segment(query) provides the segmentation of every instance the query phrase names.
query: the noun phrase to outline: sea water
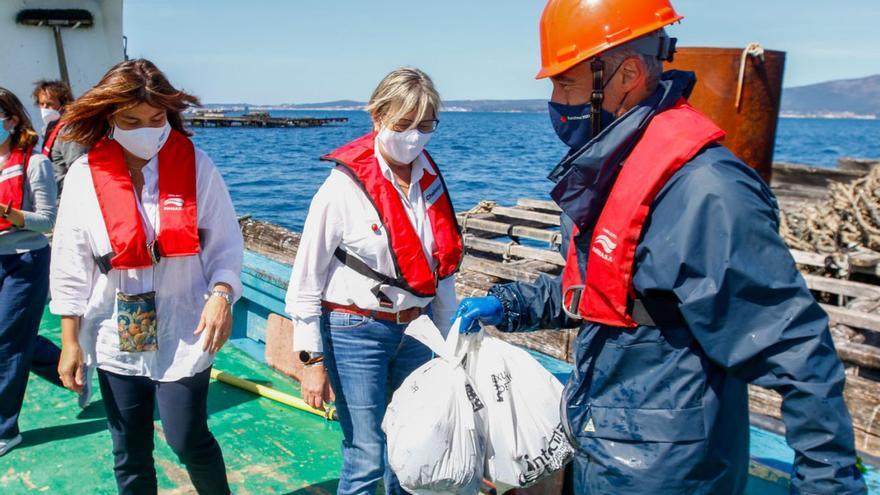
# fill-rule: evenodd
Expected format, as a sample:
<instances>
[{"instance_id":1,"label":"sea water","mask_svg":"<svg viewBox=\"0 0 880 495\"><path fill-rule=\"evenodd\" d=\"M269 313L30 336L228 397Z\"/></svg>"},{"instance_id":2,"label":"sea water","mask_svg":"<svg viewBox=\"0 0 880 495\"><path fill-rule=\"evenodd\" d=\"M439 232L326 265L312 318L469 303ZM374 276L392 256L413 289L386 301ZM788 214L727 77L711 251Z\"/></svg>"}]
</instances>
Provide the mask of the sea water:
<instances>
[{"instance_id":1,"label":"sea water","mask_svg":"<svg viewBox=\"0 0 880 495\"><path fill-rule=\"evenodd\" d=\"M348 123L316 128L195 128L195 141L214 161L222 172L239 215L246 214L296 230L301 230L312 197L327 175L333 164L319 160L320 156L370 131L371 125L368 114L363 112L277 111L273 115L328 117L335 116L348 117ZM445 112L439 116L441 123L427 147L446 178L456 211L467 210L485 198L510 206L520 197L547 199L551 184L546 175L565 153L565 146L556 138L547 115L542 113ZM780 119L775 156L776 161L834 166L839 156L880 157L880 121L854 120Z\"/></svg>"}]
</instances>

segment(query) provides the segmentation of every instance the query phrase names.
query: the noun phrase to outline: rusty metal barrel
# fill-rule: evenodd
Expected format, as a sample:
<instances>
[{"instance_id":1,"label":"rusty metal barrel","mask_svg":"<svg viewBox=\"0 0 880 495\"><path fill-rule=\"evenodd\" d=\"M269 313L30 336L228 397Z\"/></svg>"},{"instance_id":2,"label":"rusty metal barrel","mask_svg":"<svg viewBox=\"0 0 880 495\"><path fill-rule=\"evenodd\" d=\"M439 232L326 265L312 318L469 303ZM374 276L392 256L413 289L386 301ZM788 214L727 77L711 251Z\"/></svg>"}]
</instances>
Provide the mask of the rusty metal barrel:
<instances>
[{"instance_id":1,"label":"rusty metal barrel","mask_svg":"<svg viewBox=\"0 0 880 495\"><path fill-rule=\"evenodd\" d=\"M769 183L771 177L774 147L782 90L782 84L786 52L766 50L754 43L743 49L733 48L679 47L673 63L666 64L666 68L693 71L697 76L697 83L689 101L727 132L724 143L733 153L758 172Z\"/></svg>"}]
</instances>

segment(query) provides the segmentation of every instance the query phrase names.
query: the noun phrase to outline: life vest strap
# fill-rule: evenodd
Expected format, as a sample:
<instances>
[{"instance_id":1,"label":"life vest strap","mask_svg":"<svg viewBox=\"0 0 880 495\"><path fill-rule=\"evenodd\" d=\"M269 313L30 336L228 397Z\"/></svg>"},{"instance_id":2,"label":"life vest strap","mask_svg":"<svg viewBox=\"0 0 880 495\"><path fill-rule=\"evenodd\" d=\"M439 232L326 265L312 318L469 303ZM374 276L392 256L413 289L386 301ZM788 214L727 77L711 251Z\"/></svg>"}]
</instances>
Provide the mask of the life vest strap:
<instances>
[{"instance_id":1,"label":"life vest strap","mask_svg":"<svg viewBox=\"0 0 880 495\"><path fill-rule=\"evenodd\" d=\"M631 308L629 312L633 321L640 326L665 327L686 326L686 321L678 308L677 300L671 300L675 296L667 297L656 295L648 299L641 297L637 297L631 300ZM585 286L580 285L566 287L563 294L563 310L571 319L581 320L579 309Z\"/></svg>"},{"instance_id":2,"label":"life vest strap","mask_svg":"<svg viewBox=\"0 0 880 495\"><path fill-rule=\"evenodd\" d=\"M377 271L355 256L338 246L333 255L342 263L356 272L364 276L375 280L379 283L374 291L374 295L381 297L378 292L378 285L386 285L408 291L412 291L405 279L392 277L381 273Z\"/></svg>"},{"instance_id":3,"label":"life vest strap","mask_svg":"<svg viewBox=\"0 0 880 495\"><path fill-rule=\"evenodd\" d=\"M94 258L100 272L105 275L113 269L112 259L118 254L112 251L103 255L96 256ZM162 258L159 246L159 241L155 241L147 247L155 266ZM198 229L198 234L200 247L204 247L204 237L206 233L206 229Z\"/></svg>"}]
</instances>

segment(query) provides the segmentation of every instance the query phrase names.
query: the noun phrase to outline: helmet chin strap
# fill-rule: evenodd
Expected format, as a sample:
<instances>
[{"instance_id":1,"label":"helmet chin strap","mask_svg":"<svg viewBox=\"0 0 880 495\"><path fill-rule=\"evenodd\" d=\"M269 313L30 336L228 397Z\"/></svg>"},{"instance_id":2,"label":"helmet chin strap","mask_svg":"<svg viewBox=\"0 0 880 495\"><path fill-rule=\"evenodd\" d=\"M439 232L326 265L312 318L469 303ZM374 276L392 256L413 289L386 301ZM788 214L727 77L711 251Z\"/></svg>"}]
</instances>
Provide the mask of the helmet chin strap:
<instances>
[{"instance_id":1,"label":"helmet chin strap","mask_svg":"<svg viewBox=\"0 0 880 495\"><path fill-rule=\"evenodd\" d=\"M591 138L595 138L602 130L601 116L604 99L604 89L605 83L604 79L605 65L603 61L597 57L591 61L591 69L593 78L591 98L590 118L591 128Z\"/></svg>"}]
</instances>

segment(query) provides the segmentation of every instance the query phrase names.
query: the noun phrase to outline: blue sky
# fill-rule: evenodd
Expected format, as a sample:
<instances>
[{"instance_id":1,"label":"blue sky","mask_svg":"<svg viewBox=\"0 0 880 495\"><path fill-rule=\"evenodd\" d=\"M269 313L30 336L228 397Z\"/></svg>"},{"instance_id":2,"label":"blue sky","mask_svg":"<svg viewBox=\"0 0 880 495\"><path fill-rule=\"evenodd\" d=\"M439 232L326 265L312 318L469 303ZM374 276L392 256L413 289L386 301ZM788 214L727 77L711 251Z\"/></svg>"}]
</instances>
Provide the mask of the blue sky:
<instances>
[{"instance_id":1,"label":"blue sky","mask_svg":"<svg viewBox=\"0 0 880 495\"><path fill-rule=\"evenodd\" d=\"M418 66L432 75L444 99L494 99L547 98L550 83L532 79L539 65L538 21L545 0L444 0L440 1L388 0L125 0L124 31L129 40L129 56L151 58L171 77L173 83L201 96L204 102L245 102L261 104L349 99L366 100L379 79L391 69L404 65ZM701 45L741 47L753 40L788 53L785 86L801 85L832 79L858 77L880 73L880 0L839 0L835 2L804 0L673 0L676 9L687 18L669 31L684 47Z\"/></svg>"}]
</instances>

